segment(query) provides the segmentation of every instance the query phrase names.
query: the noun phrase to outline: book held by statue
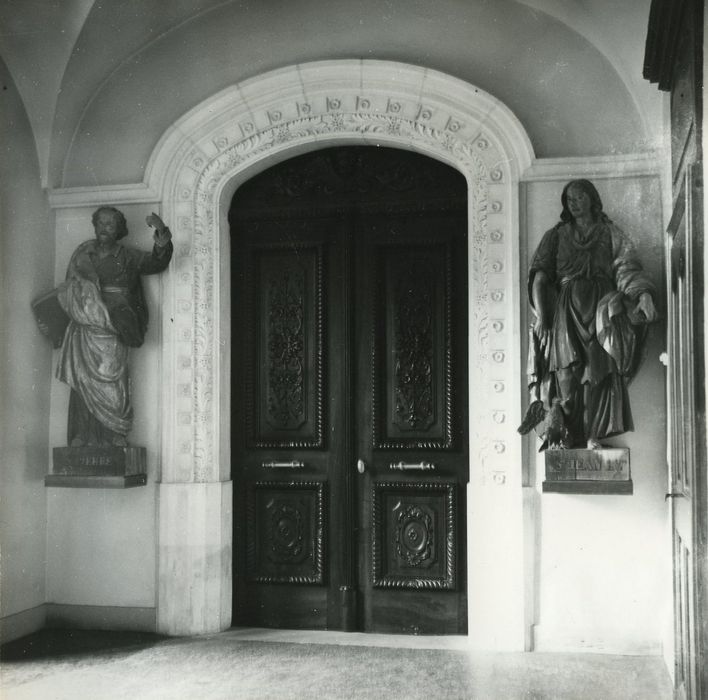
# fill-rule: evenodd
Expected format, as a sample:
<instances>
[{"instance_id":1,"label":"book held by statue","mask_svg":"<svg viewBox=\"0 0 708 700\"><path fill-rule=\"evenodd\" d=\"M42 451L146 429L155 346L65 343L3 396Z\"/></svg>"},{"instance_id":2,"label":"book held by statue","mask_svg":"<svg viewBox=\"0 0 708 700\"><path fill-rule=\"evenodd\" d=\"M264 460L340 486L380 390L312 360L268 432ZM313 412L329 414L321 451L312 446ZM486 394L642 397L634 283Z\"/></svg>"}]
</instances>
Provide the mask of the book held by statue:
<instances>
[{"instance_id":1,"label":"book held by statue","mask_svg":"<svg viewBox=\"0 0 708 700\"><path fill-rule=\"evenodd\" d=\"M54 348L60 348L63 339L65 331L70 319L59 302L58 297L58 289L54 289L33 300L31 304L38 326L43 334L49 338Z\"/></svg>"}]
</instances>

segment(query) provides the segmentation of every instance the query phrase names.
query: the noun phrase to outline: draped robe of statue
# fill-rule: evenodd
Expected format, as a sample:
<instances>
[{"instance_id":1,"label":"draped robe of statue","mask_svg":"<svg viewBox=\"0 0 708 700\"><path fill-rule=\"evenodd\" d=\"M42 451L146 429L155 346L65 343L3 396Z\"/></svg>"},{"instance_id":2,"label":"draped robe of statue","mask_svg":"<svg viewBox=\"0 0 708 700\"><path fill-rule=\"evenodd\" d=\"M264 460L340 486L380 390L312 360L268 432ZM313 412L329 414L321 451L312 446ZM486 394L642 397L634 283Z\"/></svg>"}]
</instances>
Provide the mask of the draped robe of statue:
<instances>
[{"instance_id":1,"label":"draped robe of statue","mask_svg":"<svg viewBox=\"0 0 708 700\"><path fill-rule=\"evenodd\" d=\"M546 276L547 308L554 310L550 341L544 352L535 333L531 333L528 373L532 399L541 400L548 409L555 397L563 402L570 446L583 446L588 439L598 440L634 429L627 391L627 381L633 376L639 363L641 346L646 330L642 315L635 312L636 302L645 291L654 295L654 287L646 276L629 239L602 213L599 220L583 234L570 222L558 224L545 234L534 255L529 272L529 297L533 307L532 290L536 274L542 270Z\"/></svg>"},{"instance_id":2,"label":"draped robe of statue","mask_svg":"<svg viewBox=\"0 0 708 700\"><path fill-rule=\"evenodd\" d=\"M65 281L59 288L58 299L70 319L61 347L56 377L71 387L67 435L68 443L91 445L123 444L132 427L133 413L129 392L128 348L142 346L147 327L148 313L141 282L141 275L163 272L169 264L173 249L171 241L163 247L154 246L151 252L137 250L118 244L114 250L103 257L99 255L98 241L92 239L81 244L74 253L69 264Z\"/></svg>"}]
</instances>

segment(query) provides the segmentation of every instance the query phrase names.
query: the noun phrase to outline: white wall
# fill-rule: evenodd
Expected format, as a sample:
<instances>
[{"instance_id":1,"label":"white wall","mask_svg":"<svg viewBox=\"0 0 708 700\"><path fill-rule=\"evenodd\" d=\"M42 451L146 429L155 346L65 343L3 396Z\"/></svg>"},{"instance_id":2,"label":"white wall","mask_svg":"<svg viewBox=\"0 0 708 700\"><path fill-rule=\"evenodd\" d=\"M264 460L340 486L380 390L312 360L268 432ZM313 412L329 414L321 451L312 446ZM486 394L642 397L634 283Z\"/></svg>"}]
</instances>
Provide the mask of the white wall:
<instances>
[{"instance_id":1,"label":"white wall","mask_svg":"<svg viewBox=\"0 0 708 700\"><path fill-rule=\"evenodd\" d=\"M51 345L37 330L30 306L30 300L51 288L54 250L49 207L41 187L35 145L25 112L11 77L0 59L0 83L4 87L0 104L0 132L3 136L0 149L0 507L1 590L2 641L33 631L43 624L45 591L46 495L43 481L47 466L48 404L51 366Z\"/></svg>"},{"instance_id":2,"label":"white wall","mask_svg":"<svg viewBox=\"0 0 708 700\"><path fill-rule=\"evenodd\" d=\"M663 499L666 492L665 427L665 371L658 357L664 349L665 317L662 264L662 202L659 176L591 177L602 197L605 213L633 238L644 266L658 288L658 306L663 319L650 329L644 362L629 391L636 431L607 440L605 445L629 447L634 492L633 496L542 494L543 457L532 458L530 477L537 490L535 648L541 651L572 650L643 654L660 654L667 616L670 612L670 550L666 537L667 507ZM528 241L522 276L543 233L559 221L561 191L570 176L526 184L526 213ZM531 455L539 448L540 440L532 437Z\"/></svg>"}]
</instances>

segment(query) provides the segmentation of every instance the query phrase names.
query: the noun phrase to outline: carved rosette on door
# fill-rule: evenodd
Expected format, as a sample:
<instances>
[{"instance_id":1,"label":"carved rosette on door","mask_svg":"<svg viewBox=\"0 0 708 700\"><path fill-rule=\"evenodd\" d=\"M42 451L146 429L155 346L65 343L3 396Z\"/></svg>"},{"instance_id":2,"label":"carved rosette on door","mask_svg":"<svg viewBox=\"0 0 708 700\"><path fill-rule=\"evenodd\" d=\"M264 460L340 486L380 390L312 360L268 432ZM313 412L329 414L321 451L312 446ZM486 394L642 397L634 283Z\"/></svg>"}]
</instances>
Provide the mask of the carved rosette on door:
<instances>
[{"instance_id":1,"label":"carved rosette on door","mask_svg":"<svg viewBox=\"0 0 708 700\"><path fill-rule=\"evenodd\" d=\"M323 483L303 481L262 481L254 483L249 492L247 519L247 575L249 580L260 583L322 584L324 579L324 549L325 495Z\"/></svg>"}]
</instances>

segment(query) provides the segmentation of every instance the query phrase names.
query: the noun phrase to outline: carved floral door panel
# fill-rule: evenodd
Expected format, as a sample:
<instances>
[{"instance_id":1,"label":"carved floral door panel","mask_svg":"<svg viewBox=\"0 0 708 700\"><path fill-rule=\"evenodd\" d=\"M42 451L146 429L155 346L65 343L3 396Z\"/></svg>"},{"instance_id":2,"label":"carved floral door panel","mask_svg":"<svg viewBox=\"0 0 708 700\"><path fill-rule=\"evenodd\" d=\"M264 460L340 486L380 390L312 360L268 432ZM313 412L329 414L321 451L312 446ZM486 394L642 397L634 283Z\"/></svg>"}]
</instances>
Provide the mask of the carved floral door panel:
<instances>
[{"instance_id":1,"label":"carved floral door panel","mask_svg":"<svg viewBox=\"0 0 708 700\"><path fill-rule=\"evenodd\" d=\"M465 486L467 480L466 221L463 180L462 195L453 206L425 205L426 199L408 191L405 205L382 207L380 187L373 189L377 202L368 207L352 201L349 188L345 207L330 185L317 188L329 194L328 205L272 210L262 206L248 216L245 205L232 219L233 281L232 443L234 490L234 624L299 628L353 629L421 633L460 633L466 631ZM330 162L351 175L358 197L368 181L340 154ZM268 177L258 191L273 191L280 180ZM303 181L290 175L287 190L303 189Z\"/></svg>"}]
</instances>

